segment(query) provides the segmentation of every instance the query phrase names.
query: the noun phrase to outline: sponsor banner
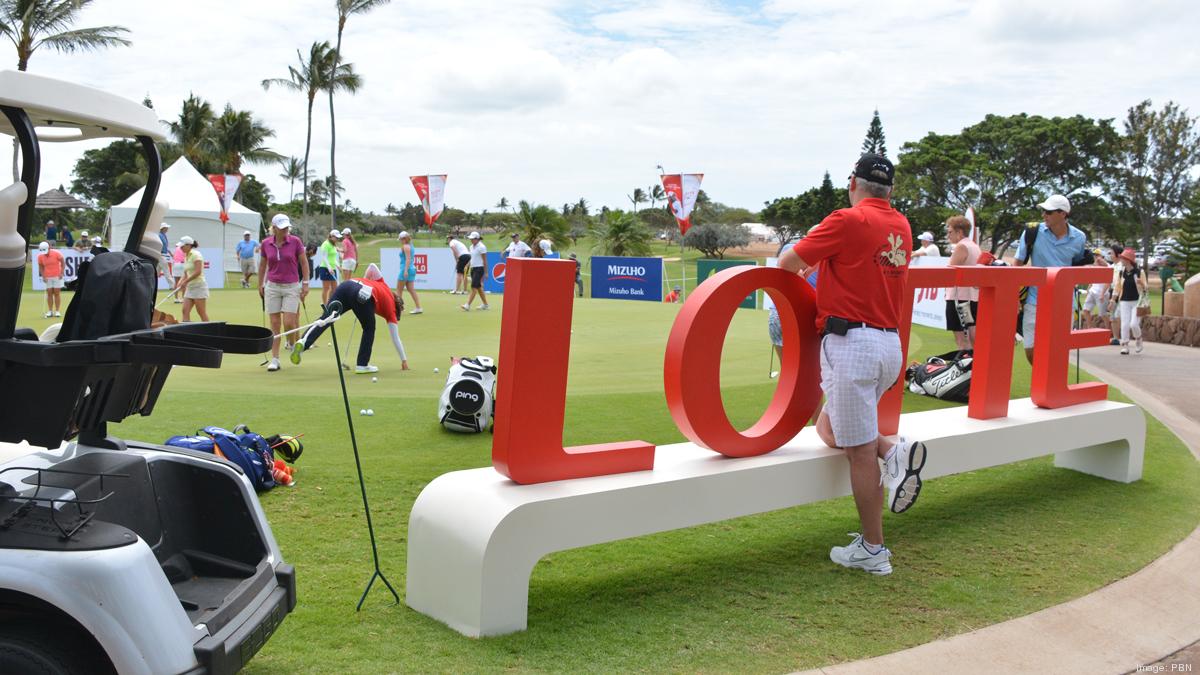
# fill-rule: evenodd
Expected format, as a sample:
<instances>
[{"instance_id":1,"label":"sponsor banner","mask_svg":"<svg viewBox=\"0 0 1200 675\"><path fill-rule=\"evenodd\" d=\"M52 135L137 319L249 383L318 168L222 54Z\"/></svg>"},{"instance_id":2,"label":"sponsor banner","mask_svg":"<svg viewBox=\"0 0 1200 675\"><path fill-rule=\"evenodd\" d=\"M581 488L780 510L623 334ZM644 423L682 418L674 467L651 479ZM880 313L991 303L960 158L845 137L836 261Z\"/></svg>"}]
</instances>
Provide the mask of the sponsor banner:
<instances>
[{"instance_id":1,"label":"sponsor banner","mask_svg":"<svg viewBox=\"0 0 1200 675\"><path fill-rule=\"evenodd\" d=\"M496 293L500 294L504 293L506 273L506 262L501 252L488 252L486 256L484 282L483 290L487 293Z\"/></svg>"},{"instance_id":2,"label":"sponsor banner","mask_svg":"<svg viewBox=\"0 0 1200 675\"><path fill-rule=\"evenodd\" d=\"M591 297L600 298L652 301L661 302L664 271L662 258L645 258L593 256L591 260Z\"/></svg>"},{"instance_id":3,"label":"sponsor banner","mask_svg":"<svg viewBox=\"0 0 1200 675\"><path fill-rule=\"evenodd\" d=\"M416 272L415 285L416 289L441 290L453 290L455 286L455 261L449 249L445 247L412 247ZM400 270L400 248L382 248L380 252L380 268L384 279L390 286L395 287ZM364 273L366 266L360 265Z\"/></svg>"},{"instance_id":4,"label":"sponsor banner","mask_svg":"<svg viewBox=\"0 0 1200 675\"><path fill-rule=\"evenodd\" d=\"M690 216L694 207L704 174L671 174L661 176L661 181L667 196L668 208L678 223L681 234L685 234L691 225Z\"/></svg>"},{"instance_id":5,"label":"sponsor banner","mask_svg":"<svg viewBox=\"0 0 1200 675\"><path fill-rule=\"evenodd\" d=\"M202 248L198 249L204 259L204 277L211 289L225 288L225 278L223 266L223 251L219 248ZM80 264L85 260L89 260L93 257L90 252L77 250L72 248L59 248L58 251L64 256L64 282L71 282L76 279ZM32 291L45 291L45 285L38 273L36 261L37 250L32 252L28 273L32 278ZM157 265L157 289L168 290L173 287L173 281L164 276L163 264Z\"/></svg>"},{"instance_id":6,"label":"sponsor banner","mask_svg":"<svg viewBox=\"0 0 1200 675\"><path fill-rule=\"evenodd\" d=\"M912 318L912 323L945 330L946 327L945 304L947 297L947 289L941 288L924 288L915 290ZM909 269L916 268L944 267L948 266L948 258L944 257L933 258L927 257L920 257L913 260Z\"/></svg>"},{"instance_id":7,"label":"sponsor banner","mask_svg":"<svg viewBox=\"0 0 1200 675\"><path fill-rule=\"evenodd\" d=\"M444 206L444 192L447 175L424 175L422 176L411 176L410 178L424 211L426 225L431 229L433 224L442 213Z\"/></svg>"},{"instance_id":8,"label":"sponsor banner","mask_svg":"<svg viewBox=\"0 0 1200 675\"><path fill-rule=\"evenodd\" d=\"M710 276L718 271L732 267L750 265L756 265L756 261L742 260L700 259L697 262L697 284L703 283ZM738 306L741 308L748 308L752 309L756 307L756 293L750 293Z\"/></svg>"}]
</instances>

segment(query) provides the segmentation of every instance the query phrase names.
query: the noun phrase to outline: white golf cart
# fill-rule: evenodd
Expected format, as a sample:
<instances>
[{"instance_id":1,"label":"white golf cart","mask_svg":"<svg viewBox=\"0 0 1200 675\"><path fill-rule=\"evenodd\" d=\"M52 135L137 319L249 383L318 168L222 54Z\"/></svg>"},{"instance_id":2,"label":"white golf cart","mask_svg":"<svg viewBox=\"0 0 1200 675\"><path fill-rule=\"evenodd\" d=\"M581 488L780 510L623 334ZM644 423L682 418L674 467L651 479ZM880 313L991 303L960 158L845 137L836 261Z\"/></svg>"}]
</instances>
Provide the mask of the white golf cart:
<instances>
[{"instance_id":1,"label":"white golf cart","mask_svg":"<svg viewBox=\"0 0 1200 675\"><path fill-rule=\"evenodd\" d=\"M155 141L163 138L153 110L98 90L19 72L0 73L0 132L18 138L22 159L21 181L0 190L0 665L0 673L225 673L238 671L258 651L295 605L294 569L284 562L251 483L238 467L212 455L109 437L106 425L134 414L149 415L173 365L219 368L223 352L260 353L270 344L270 330L212 322L151 328L160 245L155 234L168 205L155 202L162 168ZM17 328L40 164L39 143L99 137L132 137L138 140L150 171L145 192L124 249L97 255L83 276L56 340L43 342L32 330Z\"/></svg>"}]
</instances>

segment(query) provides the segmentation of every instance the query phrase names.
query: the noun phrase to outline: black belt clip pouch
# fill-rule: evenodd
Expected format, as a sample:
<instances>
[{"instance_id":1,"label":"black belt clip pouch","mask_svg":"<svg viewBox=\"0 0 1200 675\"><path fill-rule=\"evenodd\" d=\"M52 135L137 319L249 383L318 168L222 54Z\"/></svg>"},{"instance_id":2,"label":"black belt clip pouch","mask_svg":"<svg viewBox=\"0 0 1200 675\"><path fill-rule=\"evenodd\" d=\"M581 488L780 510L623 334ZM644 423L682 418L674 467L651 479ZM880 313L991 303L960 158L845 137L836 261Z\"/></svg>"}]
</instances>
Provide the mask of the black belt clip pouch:
<instances>
[{"instance_id":1,"label":"black belt clip pouch","mask_svg":"<svg viewBox=\"0 0 1200 675\"><path fill-rule=\"evenodd\" d=\"M826 319L824 330L825 334L833 334L842 336L846 335L849 329L849 321L841 317L831 316Z\"/></svg>"}]
</instances>

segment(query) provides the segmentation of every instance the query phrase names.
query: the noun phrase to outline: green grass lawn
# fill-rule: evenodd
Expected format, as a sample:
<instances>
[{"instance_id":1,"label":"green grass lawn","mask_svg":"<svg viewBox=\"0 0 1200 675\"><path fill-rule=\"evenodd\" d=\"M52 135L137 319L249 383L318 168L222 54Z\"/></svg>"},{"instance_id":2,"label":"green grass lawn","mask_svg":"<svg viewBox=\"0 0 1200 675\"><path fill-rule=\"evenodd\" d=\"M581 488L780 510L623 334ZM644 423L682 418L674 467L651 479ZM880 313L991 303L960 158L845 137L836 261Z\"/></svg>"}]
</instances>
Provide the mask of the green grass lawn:
<instances>
[{"instance_id":1,"label":"green grass lawn","mask_svg":"<svg viewBox=\"0 0 1200 675\"><path fill-rule=\"evenodd\" d=\"M325 338L300 366L268 374L257 356L227 355L221 370L175 369L152 417L132 419L111 429L118 436L156 441L209 424L248 424L260 433L305 433L297 484L261 496L285 558L297 568L299 605L247 670L251 672L532 671L788 671L886 653L1028 613L1077 597L1138 570L1180 540L1200 522L1200 468L1183 445L1158 422L1149 418L1144 480L1128 486L1053 467L1050 457L931 481L913 512L884 518L896 572L882 579L839 568L827 561L828 548L859 527L852 500L845 498L700 527L552 554L536 565L531 582L527 632L475 641L398 604L377 584L361 612L353 609L373 568L333 356ZM424 316L402 318L401 330L413 370L402 373L384 331L378 332L374 362L380 365L379 382L348 375L351 408L374 408L374 418L354 416L385 573L404 596L407 514L423 486L443 472L490 465L490 434L466 436L443 432L435 421L436 404L450 355L497 354L502 297L494 300L494 311L462 313L458 296L427 292ZM684 440L670 419L661 391L664 346L677 305L584 299L575 304L565 440L568 445L636 439L665 444ZM726 408L736 424L749 426L773 394L765 312L740 309L726 339L721 376ZM212 319L257 324L262 320L255 292L233 289L214 292L209 306ZM951 349L948 332L916 328L911 359ZM40 294L25 293L19 325L43 329ZM1028 396L1029 369L1017 355L1012 395ZM940 402L906 394L907 412L943 406ZM338 333L344 343L350 326L342 321Z\"/></svg>"}]
</instances>

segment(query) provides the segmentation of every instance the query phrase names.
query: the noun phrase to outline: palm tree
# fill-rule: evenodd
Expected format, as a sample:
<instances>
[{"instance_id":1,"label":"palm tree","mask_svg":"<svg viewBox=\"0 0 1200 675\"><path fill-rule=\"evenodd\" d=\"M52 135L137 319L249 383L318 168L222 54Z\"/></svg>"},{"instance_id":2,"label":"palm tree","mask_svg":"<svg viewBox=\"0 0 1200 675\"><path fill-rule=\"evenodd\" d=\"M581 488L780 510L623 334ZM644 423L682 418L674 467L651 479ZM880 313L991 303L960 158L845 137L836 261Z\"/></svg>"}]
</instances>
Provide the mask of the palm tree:
<instances>
[{"instance_id":1,"label":"palm tree","mask_svg":"<svg viewBox=\"0 0 1200 675\"><path fill-rule=\"evenodd\" d=\"M634 213L636 213L638 205L647 201L646 193L640 188L636 188L631 195L627 195L627 197L633 204Z\"/></svg>"},{"instance_id":2,"label":"palm tree","mask_svg":"<svg viewBox=\"0 0 1200 675\"><path fill-rule=\"evenodd\" d=\"M495 206L497 208L502 210L508 210L511 208L509 202L506 197L501 197L499 201Z\"/></svg>"},{"instance_id":3,"label":"palm tree","mask_svg":"<svg viewBox=\"0 0 1200 675\"><path fill-rule=\"evenodd\" d=\"M596 240L593 253L616 256L645 256L650 254L651 249L652 233L634 214L616 212L615 214L605 213L592 233Z\"/></svg>"},{"instance_id":4,"label":"palm tree","mask_svg":"<svg viewBox=\"0 0 1200 675\"><path fill-rule=\"evenodd\" d=\"M662 185L657 183L652 185L648 195L651 210L653 209L658 201L663 201L666 199L666 195Z\"/></svg>"},{"instance_id":5,"label":"palm tree","mask_svg":"<svg viewBox=\"0 0 1200 675\"><path fill-rule=\"evenodd\" d=\"M589 216L589 207L586 198L580 198L578 202L574 206L572 210L575 213L577 213L583 216Z\"/></svg>"},{"instance_id":6,"label":"palm tree","mask_svg":"<svg viewBox=\"0 0 1200 675\"><path fill-rule=\"evenodd\" d=\"M312 43L307 61L299 50L297 50L298 66L288 66L288 78L272 78L261 81L265 91L274 85L292 91L301 92L306 96L307 110L306 142L303 168L305 174L302 181L303 199L303 214L307 215L308 197L308 185L311 175L309 168L312 128L312 114L315 96L325 88L328 75L334 70L335 57L328 41Z\"/></svg>"},{"instance_id":7,"label":"palm tree","mask_svg":"<svg viewBox=\"0 0 1200 675\"><path fill-rule=\"evenodd\" d=\"M284 171L278 176L283 179L289 181L289 202L294 201L294 182L298 179L302 179L306 182L310 175L306 175L305 168L298 158L289 156L289 157L280 161Z\"/></svg>"},{"instance_id":8,"label":"palm tree","mask_svg":"<svg viewBox=\"0 0 1200 675\"><path fill-rule=\"evenodd\" d=\"M549 239L558 247L564 246L570 240L567 221L551 207L546 205L540 205L534 206L524 200L520 200L517 211L519 225L518 232L522 234L525 241L533 246L535 256L541 257L542 253L536 242L544 237Z\"/></svg>"},{"instance_id":9,"label":"palm tree","mask_svg":"<svg viewBox=\"0 0 1200 675\"><path fill-rule=\"evenodd\" d=\"M204 172L208 163L208 152L207 141L210 127L215 118L211 105L191 92L184 102L178 120L169 123L169 127L180 152L197 168Z\"/></svg>"},{"instance_id":10,"label":"palm tree","mask_svg":"<svg viewBox=\"0 0 1200 675\"><path fill-rule=\"evenodd\" d=\"M131 45L130 41L119 35L130 32L126 28L115 25L76 29L71 28L83 9L94 0L0 0L0 34L8 39L17 50L17 70L27 71L29 61L35 51L42 46L66 54L94 51L109 47ZM18 140L13 138L13 171L14 181L19 180L18 167Z\"/></svg>"},{"instance_id":11,"label":"palm tree","mask_svg":"<svg viewBox=\"0 0 1200 675\"><path fill-rule=\"evenodd\" d=\"M336 0L338 13L338 26L336 46L334 52L334 63L341 67L341 49L345 24L349 16L367 13L379 6L386 4L391 0ZM336 126L334 104L334 94L339 88L352 94L361 86L361 81L355 81L354 86L344 85L340 87L334 82L337 78L336 73L331 76L328 87L331 130L331 152L330 156L331 176L336 180ZM336 195L331 194L331 205L332 223L336 226Z\"/></svg>"},{"instance_id":12,"label":"palm tree","mask_svg":"<svg viewBox=\"0 0 1200 675\"><path fill-rule=\"evenodd\" d=\"M340 180L333 176L329 176L324 179L323 183L327 191L338 198L344 194L344 185Z\"/></svg>"},{"instance_id":13,"label":"palm tree","mask_svg":"<svg viewBox=\"0 0 1200 675\"><path fill-rule=\"evenodd\" d=\"M253 118L251 112L234 110L231 104L226 104L224 111L211 125L208 143L213 161L218 171L226 173L239 173L243 162L259 164L279 161L283 156L264 146L266 139L274 136L275 132L260 121Z\"/></svg>"}]
</instances>

